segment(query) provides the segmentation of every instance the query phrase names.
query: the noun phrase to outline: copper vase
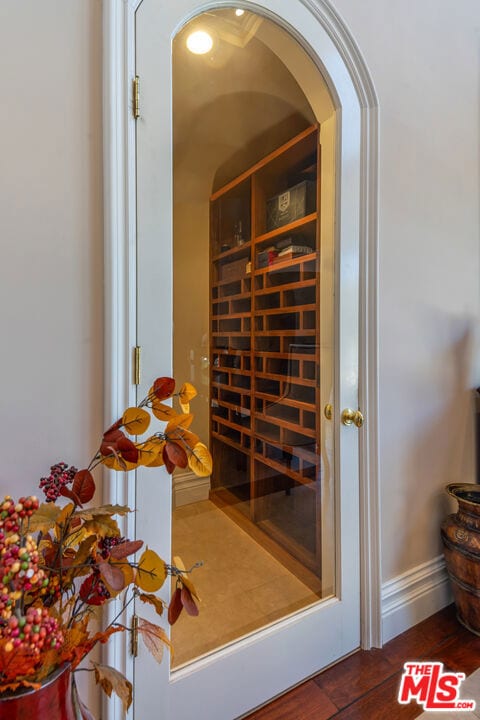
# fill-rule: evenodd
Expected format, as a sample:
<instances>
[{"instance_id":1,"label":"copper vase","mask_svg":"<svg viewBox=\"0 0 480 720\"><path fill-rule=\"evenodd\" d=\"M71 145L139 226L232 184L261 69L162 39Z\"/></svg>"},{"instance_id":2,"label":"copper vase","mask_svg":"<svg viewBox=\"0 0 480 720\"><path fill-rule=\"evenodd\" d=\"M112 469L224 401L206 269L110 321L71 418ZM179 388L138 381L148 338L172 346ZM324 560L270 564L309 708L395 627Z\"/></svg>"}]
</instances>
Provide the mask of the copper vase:
<instances>
[{"instance_id":1,"label":"copper vase","mask_svg":"<svg viewBox=\"0 0 480 720\"><path fill-rule=\"evenodd\" d=\"M480 485L452 483L446 487L446 492L458 501L458 509L456 513L448 516L441 526L441 533L447 570L452 584L458 619L464 626L475 634L480 635Z\"/></svg>"}]
</instances>

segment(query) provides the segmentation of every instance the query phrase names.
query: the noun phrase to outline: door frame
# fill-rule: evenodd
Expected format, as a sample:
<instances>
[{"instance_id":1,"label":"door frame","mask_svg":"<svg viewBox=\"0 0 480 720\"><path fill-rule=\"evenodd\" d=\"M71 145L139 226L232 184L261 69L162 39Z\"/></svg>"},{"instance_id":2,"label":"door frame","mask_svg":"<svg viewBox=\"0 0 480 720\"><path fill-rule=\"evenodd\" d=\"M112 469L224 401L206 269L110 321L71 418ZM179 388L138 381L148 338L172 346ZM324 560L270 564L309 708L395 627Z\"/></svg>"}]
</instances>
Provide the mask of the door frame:
<instances>
[{"instance_id":1,"label":"door frame","mask_svg":"<svg viewBox=\"0 0 480 720\"><path fill-rule=\"evenodd\" d=\"M380 505L378 449L378 180L378 104L375 90L368 68L350 31L328 0L294 0L308 9L333 42L337 59L345 68L358 100L361 123L359 148L354 148L359 180L359 405L365 417L365 424L359 436L360 452L360 580L361 646L365 649L382 646L381 609ZM104 395L105 421L107 425L128 406L135 403L135 386L133 382L133 349L136 343L136 223L135 210L135 120L133 116L133 81L135 64L134 41L134 14L142 0L103 0L103 127L104 205L104 338ZM135 506L135 478L106 471L104 482L104 501ZM106 662L133 678L133 661L129 654L128 639L117 635L106 651ZM111 720L124 717L121 703L110 700L104 707L104 718ZM130 537L134 532L133 518L127 518L121 532ZM231 2L212 0L204 5L231 6ZM112 605L109 609L113 616L117 609ZM235 5L253 6L241 1Z\"/></svg>"}]
</instances>

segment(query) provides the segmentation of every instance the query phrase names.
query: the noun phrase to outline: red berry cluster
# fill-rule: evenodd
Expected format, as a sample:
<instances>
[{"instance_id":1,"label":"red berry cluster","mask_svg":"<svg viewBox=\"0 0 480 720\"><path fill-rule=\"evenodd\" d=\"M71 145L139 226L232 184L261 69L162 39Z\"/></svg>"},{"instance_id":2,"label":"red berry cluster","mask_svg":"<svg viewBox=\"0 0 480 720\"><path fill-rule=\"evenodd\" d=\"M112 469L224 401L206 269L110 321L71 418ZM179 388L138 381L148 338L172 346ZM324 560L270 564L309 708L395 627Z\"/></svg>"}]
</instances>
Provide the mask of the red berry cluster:
<instances>
[{"instance_id":1,"label":"red berry cluster","mask_svg":"<svg viewBox=\"0 0 480 720\"><path fill-rule=\"evenodd\" d=\"M112 548L120 544L125 542L125 538L115 537L105 537L100 539L98 546L99 551L103 559L107 559L110 555Z\"/></svg>"},{"instance_id":2,"label":"red berry cluster","mask_svg":"<svg viewBox=\"0 0 480 720\"><path fill-rule=\"evenodd\" d=\"M21 497L16 504L10 496L5 496L3 503L0 506L0 531L4 531L7 533L17 533L23 520L30 517L39 506L39 501L35 496Z\"/></svg>"},{"instance_id":3,"label":"red berry cluster","mask_svg":"<svg viewBox=\"0 0 480 720\"><path fill-rule=\"evenodd\" d=\"M72 482L78 470L73 465L69 468L67 464L62 461L51 466L51 471L49 476L40 479L40 487L45 494L47 502L55 502L60 495L61 488Z\"/></svg>"},{"instance_id":4,"label":"red berry cluster","mask_svg":"<svg viewBox=\"0 0 480 720\"><path fill-rule=\"evenodd\" d=\"M3 649L8 653L15 649L23 649L28 650L38 656L43 649L59 649L63 643L63 635L58 626L58 621L49 615L47 608L29 607L24 615L13 615L1 626L0 635L6 642Z\"/></svg>"},{"instance_id":5,"label":"red berry cluster","mask_svg":"<svg viewBox=\"0 0 480 720\"><path fill-rule=\"evenodd\" d=\"M90 605L101 605L112 596L111 595L107 587L101 578L98 569L95 569L84 581L80 587L79 592L80 598L86 603Z\"/></svg>"}]
</instances>

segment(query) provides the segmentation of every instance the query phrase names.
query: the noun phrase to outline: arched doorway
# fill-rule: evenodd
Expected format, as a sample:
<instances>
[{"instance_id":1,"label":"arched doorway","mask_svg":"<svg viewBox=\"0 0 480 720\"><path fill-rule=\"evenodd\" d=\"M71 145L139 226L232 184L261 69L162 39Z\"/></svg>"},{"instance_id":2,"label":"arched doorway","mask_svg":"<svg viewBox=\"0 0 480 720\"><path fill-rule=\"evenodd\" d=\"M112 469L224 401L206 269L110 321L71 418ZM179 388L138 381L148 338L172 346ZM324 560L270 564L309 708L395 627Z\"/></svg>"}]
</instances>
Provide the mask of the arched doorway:
<instances>
[{"instance_id":1,"label":"arched doorway","mask_svg":"<svg viewBox=\"0 0 480 720\"><path fill-rule=\"evenodd\" d=\"M249 7L262 16L275 17L276 22L295 29L295 34L323 66L324 74L338 110L337 119L342 150L338 158L337 224L340 234L342 251L349 253L354 262L339 262L338 285L345 305L338 308L339 345L347 339L353 350L339 361L339 372L355 381L341 383L334 394L334 417L337 454L344 480L338 484L335 535L339 541L336 554L336 587L334 597L324 604L327 612L333 613L328 622L333 634L317 625L318 611L308 608L302 616L288 617L279 624L262 631L262 636L251 636L232 646L170 675L167 662L158 670L149 667L148 673L140 666L136 676L136 687L142 692L138 707L142 717L148 709L151 695L148 686L153 676L168 689L164 699L166 716L175 706L176 717L189 717L189 703L195 696L195 702L207 702L213 691L211 684L213 677L219 678L219 667L231 681L227 692L233 704L229 710L222 709L219 717L236 716L295 683L318 668L318 647L327 646L333 653L324 663L353 649L360 641L358 618L360 613L358 555L346 552L350 542L358 542L360 527L358 504L360 487L358 477L364 467L359 466L358 437L339 425L339 408L358 405L358 372L359 338L364 351L367 344L365 335L359 335L359 315L345 311L346 305L358 307L359 291L372 290L365 276L360 277L360 263L365 261L368 232L375 232L362 205L363 193L372 191L371 155L364 156L370 146L364 142L372 139L367 121L372 117L360 105L365 100L357 94L364 80L353 62L349 69L340 61L340 51L330 40L322 25L327 20L320 5L310 9L300 2L285 9L273 1ZM148 157L156 169L171 167L171 148L162 144L168 136L171 115L168 96L150 92L148 87L170 87L170 40L184 23L198 12L196 3L184 1L172 11L167 23L148 0L144 0L136 13L137 33L142 26L147 30L146 41L136 45L137 67L145 90L143 110L137 125L139 175L137 215L140 249L138 268L141 279L144 268L157 266L158 271L156 279L165 294L160 299L164 320L155 338L150 322L142 323L142 313L136 330L142 346L153 341L157 348L151 359L145 357L144 377L147 383L151 373L158 374L158 363L171 368L171 351L168 336L172 309L168 300L171 286L171 249L151 243L148 250L142 243L148 228L161 227L164 239L171 232L168 217L155 215L159 189L169 197L172 181L166 169L157 186L143 175L142 162ZM170 502L170 495L165 486L160 489L151 479L141 478L135 505L142 516L142 535L151 544L162 544L161 550L168 553L170 546L169 522L164 522L161 532L157 531L158 514L149 518L148 509L153 496L167 508ZM259 682L251 697L246 699L245 688L233 682L233 677L263 655L271 659L269 672ZM130 222L126 232L109 239L122 243L130 232L130 240L134 239L134 183L124 198ZM134 126L128 121L126 158L130 160L129 183L134 173ZM120 329L133 336L132 320L125 311L111 338L120 343ZM128 9L118 26L133 49L134 35L128 33L133 17L132 9ZM341 615L334 617L342 605L358 629L347 640ZM162 46L168 48L164 63L153 60L154 71L149 82L147 65ZM370 485L361 496L364 511L374 508L374 493L369 497ZM280 661L277 643L289 644L289 663ZM165 135L160 142L153 137L163 122ZM368 437L363 440L363 461L368 460ZM350 533L345 530L347 522L339 523L338 511L348 523L353 518ZM146 221L145 209L150 201L154 214ZM110 208L110 218L119 218L119 206ZM131 492L126 485L114 489L118 495ZM361 380L368 376L371 365L360 369ZM150 286L149 302L154 302L156 284ZM309 670L305 661L309 656L317 658ZM354 487L347 488L347 477L355 477ZM363 410L367 401L366 386L363 382ZM210 3L211 9L224 8L224 3ZM363 549L370 538L363 532ZM364 562L364 576L372 569ZM148 41L148 30L153 28L152 41ZM124 260L130 257L122 244ZM365 528L369 520L364 516L362 524ZM316 20L315 33L312 27L312 17ZM125 383L127 394L134 391ZM158 121L150 122L156 112ZM350 40L345 32L343 41ZM365 317L360 326L365 329ZM133 284L134 272L129 275ZM348 71L356 70L352 77Z\"/></svg>"}]
</instances>

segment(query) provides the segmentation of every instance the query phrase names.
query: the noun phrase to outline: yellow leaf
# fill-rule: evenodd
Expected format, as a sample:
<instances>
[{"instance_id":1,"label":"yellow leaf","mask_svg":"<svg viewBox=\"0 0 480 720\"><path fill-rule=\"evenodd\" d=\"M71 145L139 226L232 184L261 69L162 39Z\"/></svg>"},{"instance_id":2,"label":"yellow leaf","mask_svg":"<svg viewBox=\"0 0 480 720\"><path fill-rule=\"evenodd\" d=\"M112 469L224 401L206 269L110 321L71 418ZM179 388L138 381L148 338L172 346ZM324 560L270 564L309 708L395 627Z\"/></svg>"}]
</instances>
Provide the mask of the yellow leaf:
<instances>
[{"instance_id":1,"label":"yellow leaf","mask_svg":"<svg viewBox=\"0 0 480 720\"><path fill-rule=\"evenodd\" d=\"M197 394L196 388L191 384L187 382L183 384L179 392L179 400L182 411L186 414L190 414L190 400L194 398Z\"/></svg>"},{"instance_id":2,"label":"yellow leaf","mask_svg":"<svg viewBox=\"0 0 480 720\"><path fill-rule=\"evenodd\" d=\"M195 387L190 383L186 382L182 386L179 392L179 397L180 401L184 403L188 402L193 399L197 395L197 391Z\"/></svg>"},{"instance_id":3,"label":"yellow leaf","mask_svg":"<svg viewBox=\"0 0 480 720\"><path fill-rule=\"evenodd\" d=\"M211 455L207 447L203 443L199 442L194 447L191 454L189 455L188 462L190 468L198 477L205 477L211 475L212 471L213 463Z\"/></svg>"},{"instance_id":4,"label":"yellow leaf","mask_svg":"<svg viewBox=\"0 0 480 720\"><path fill-rule=\"evenodd\" d=\"M75 511L75 516L86 520L90 520L98 515L118 515L122 516L132 512L128 506L107 504L105 505Z\"/></svg>"},{"instance_id":5,"label":"yellow leaf","mask_svg":"<svg viewBox=\"0 0 480 720\"><path fill-rule=\"evenodd\" d=\"M160 663L163 656L163 651L165 644L169 649L172 658L173 656L173 648L164 630L140 617L138 619L138 631L141 635L146 646L156 660Z\"/></svg>"},{"instance_id":6,"label":"yellow leaf","mask_svg":"<svg viewBox=\"0 0 480 720\"><path fill-rule=\"evenodd\" d=\"M175 418L178 414L171 406L163 403L156 399L152 400L152 411L156 418L162 421L166 421L167 422L173 418Z\"/></svg>"},{"instance_id":7,"label":"yellow leaf","mask_svg":"<svg viewBox=\"0 0 480 720\"><path fill-rule=\"evenodd\" d=\"M165 563L154 551L147 548L139 559L136 575L134 582L138 587L147 592L156 592L161 588L167 576L167 572Z\"/></svg>"},{"instance_id":8,"label":"yellow leaf","mask_svg":"<svg viewBox=\"0 0 480 720\"><path fill-rule=\"evenodd\" d=\"M105 456L101 461L104 465L113 470L118 471L122 471L127 472L134 469L138 467L138 463L129 462L121 458L113 456Z\"/></svg>"},{"instance_id":9,"label":"yellow leaf","mask_svg":"<svg viewBox=\"0 0 480 720\"><path fill-rule=\"evenodd\" d=\"M121 700L125 714L132 703L132 684L117 670L109 666L99 664L92 662L95 669L95 678L97 685L98 683L110 698L113 690Z\"/></svg>"},{"instance_id":10,"label":"yellow leaf","mask_svg":"<svg viewBox=\"0 0 480 720\"><path fill-rule=\"evenodd\" d=\"M175 439L181 437L183 429L187 429L191 424L193 420L193 414L185 414L183 415L179 415L170 421L167 426L165 430L165 434L171 438L169 439Z\"/></svg>"},{"instance_id":11,"label":"yellow leaf","mask_svg":"<svg viewBox=\"0 0 480 720\"><path fill-rule=\"evenodd\" d=\"M57 541L61 538L68 523L73 513L75 507L73 503L69 503L65 506L64 506L57 518L55 526L55 534Z\"/></svg>"},{"instance_id":12,"label":"yellow leaf","mask_svg":"<svg viewBox=\"0 0 480 720\"><path fill-rule=\"evenodd\" d=\"M83 524L78 530L74 530L73 532L69 532L63 543L65 548L70 548L75 547L81 544L91 533L85 531Z\"/></svg>"},{"instance_id":13,"label":"yellow leaf","mask_svg":"<svg viewBox=\"0 0 480 720\"><path fill-rule=\"evenodd\" d=\"M180 578L182 582L189 591L195 597L200 601L197 591L186 570L182 560L179 556L174 556L173 563L176 568L182 571Z\"/></svg>"},{"instance_id":14,"label":"yellow leaf","mask_svg":"<svg viewBox=\"0 0 480 720\"><path fill-rule=\"evenodd\" d=\"M127 432L132 435L138 435L144 433L148 428L151 420L150 415L147 411L142 408L132 407L124 411L122 418L122 424Z\"/></svg>"},{"instance_id":15,"label":"yellow leaf","mask_svg":"<svg viewBox=\"0 0 480 720\"><path fill-rule=\"evenodd\" d=\"M97 540L95 535L91 535L82 541L78 548L75 559L75 562L71 569L74 577L85 575L89 573L91 569L87 563L92 554L92 549L97 544Z\"/></svg>"},{"instance_id":16,"label":"yellow leaf","mask_svg":"<svg viewBox=\"0 0 480 720\"><path fill-rule=\"evenodd\" d=\"M42 503L30 518L28 528L30 532L34 533L40 531L45 534L54 527L61 512L61 508L53 503Z\"/></svg>"},{"instance_id":17,"label":"yellow leaf","mask_svg":"<svg viewBox=\"0 0 480 720\"><path fill-rule=\"evenodd\" d=\"M191 430L187 429L183 431L182 438L183 441L189 448L191 450L200 442L200 438L194 433Z\"/></svg>"},{"instance_id":18,"label":"yellow leaf","mask_svg":"<svg viewBox=\"0 0 480 720\"><path fill-rule=\"evenodd\" d=\"M152 467L155 466L163 465L164 463L162 456L163 449L165 445L165 441L155 436L154 435L139 447L139 461L141 465Z\"/></svg>"},{"instance_id":19,"label":"yellow leaf","mask_svg":"<svg viewBox=\"0 0 480 720\"><path fill-rule=\"evenodd\" d=\"M116 521L108 515L95 515L92 519L85 521L84 526L85 531L89 534L95 533L97 536L104 537L119 537L120 532Z\"/></svg>"}]
</instances>

